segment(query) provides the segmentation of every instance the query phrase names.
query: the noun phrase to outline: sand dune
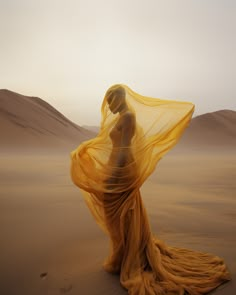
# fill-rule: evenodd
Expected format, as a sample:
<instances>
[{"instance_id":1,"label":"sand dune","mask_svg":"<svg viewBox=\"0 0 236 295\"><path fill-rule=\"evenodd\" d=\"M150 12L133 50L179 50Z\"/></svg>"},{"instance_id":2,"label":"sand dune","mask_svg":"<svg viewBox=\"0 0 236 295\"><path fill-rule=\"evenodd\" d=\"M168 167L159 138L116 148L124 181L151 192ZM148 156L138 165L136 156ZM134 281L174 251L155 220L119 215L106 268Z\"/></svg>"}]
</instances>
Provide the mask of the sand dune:
<instances>
[{"instance_id":1,"label":"sand dune","mask_svg":"<svg viewBox=\"0 0 236 295\"><path fill-rule=\"evenodd\" d=\"M67 150L77 146L81 142L89 138L94 137L95 133L79 126L71 121L45 101L37 97L32 97L26 96L7 90L0 90L0 120L1 150L32 150L33 147L36 150Z\"/></svg>"},{"instance_id":2,"label":"sand dune","mask_svg":"<svg viewBox=\"0 0 236 295\"><path fill-rule=\"evenodd\" d=\"M0 131L1 141L0 150L15 150L28 151L33 149L36 151L41 150L50 151L70 150L76 148L79 143L93 137L98 133L99 127L93 126L79 126L71 121L58 111L52 106L41 98L25 96L8 90L0 90ZM232 150L236 150L236 111L228 110L221 110L216 112L208 113L193 118L178 144L173 150L173 152L180 151L199 151L201 152L205 150L218 151L222 149Z\"/></svg>"},{"instance_id":3,"label":"sand dune","mask_svg":"<svg viewBox=\"0 0 236 295\"><path fill-rule=\"evenodd\" d=\"M232 150L232 149L236 150L236 111L228 110L221 110L215 112L207 113L196 117L192 119L189 126L184 133L182 137L176 150L186 149L203 151L206 149L213 151L218 151L227 149Z\"/></svg>"},{"instance_id":4,"label":"sand dune","mask_svg":"<svg viewBox=\"0 0 236 295\"><path fill-rule=\"evenodd\" d=\"M100 127L98 126L83 125L81 126L84 128L90 130L96 133L96 135L99 131Z\"/></svg>"}]
</instances>

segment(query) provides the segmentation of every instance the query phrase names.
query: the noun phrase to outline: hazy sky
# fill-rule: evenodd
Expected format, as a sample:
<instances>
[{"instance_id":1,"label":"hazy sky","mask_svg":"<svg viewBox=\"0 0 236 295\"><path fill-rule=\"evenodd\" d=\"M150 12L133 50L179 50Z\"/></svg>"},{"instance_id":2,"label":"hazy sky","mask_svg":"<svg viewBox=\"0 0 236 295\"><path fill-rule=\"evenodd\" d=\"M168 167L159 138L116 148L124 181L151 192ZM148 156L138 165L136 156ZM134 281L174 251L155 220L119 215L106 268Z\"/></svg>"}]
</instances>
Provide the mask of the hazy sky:
<instances>
[{"instance_id":1,"label":"hazy sky","mask_svg":"<svg viewBox=\"0 0 236 295\"><path fill-rule=\"evenodd\" d=\"M196 106L195 115L220 109L236 109L236 39L236 0L65 0L0 0L0 88L6 88L27 95L39 96L51 104L73 121L81 125L85 124L96 125L100 123L100 106L106 89L113 84L120 83L126 84L136 92L146 96L193 101Z\"/></svg>"}]
</instances>

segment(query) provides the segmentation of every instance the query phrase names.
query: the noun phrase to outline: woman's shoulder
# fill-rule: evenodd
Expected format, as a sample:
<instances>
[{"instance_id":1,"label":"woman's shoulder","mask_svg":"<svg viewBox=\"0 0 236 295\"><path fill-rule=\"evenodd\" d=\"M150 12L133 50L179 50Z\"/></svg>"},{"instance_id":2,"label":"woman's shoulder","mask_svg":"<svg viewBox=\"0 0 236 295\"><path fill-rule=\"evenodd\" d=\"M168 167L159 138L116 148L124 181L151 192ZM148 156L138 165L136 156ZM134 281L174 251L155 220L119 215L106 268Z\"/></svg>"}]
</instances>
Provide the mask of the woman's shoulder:
<instances>
[{"instance_id":1,"label":"woman's shoulder","mask_svg":"<svg viewBox=\"0 0 236 295\"><path fill-rule=\"evenodd\" d=\"M130 111L125 112L122 116L121 121L120 119L119 126L122 128L132 128L136 125L135 118L135 114L132 112Z\"/></svg>"},{"instance_id":2,"label":"woman's shoulder","mask_svg":"<svg viewBox=\"0 0 236 295\"><path fill-rule=\"evenodd\" d=\"M122 115L123 119L128 120L136 119L135 118L135 114L131 111L129 110L127 111Z\"/></svg>"}]
</instances>

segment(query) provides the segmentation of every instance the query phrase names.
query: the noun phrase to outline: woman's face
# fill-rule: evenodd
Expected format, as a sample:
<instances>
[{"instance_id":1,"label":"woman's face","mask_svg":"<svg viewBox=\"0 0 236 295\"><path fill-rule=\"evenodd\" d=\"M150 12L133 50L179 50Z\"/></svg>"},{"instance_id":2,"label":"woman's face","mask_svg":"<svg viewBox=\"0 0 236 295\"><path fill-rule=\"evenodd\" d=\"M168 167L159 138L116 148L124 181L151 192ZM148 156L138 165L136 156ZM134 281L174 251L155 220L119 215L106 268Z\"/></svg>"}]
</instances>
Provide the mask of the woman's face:
<instances>
[{"instance_id":1,"label":"woman's face","mask_svg":"<svg viewBox=\"0 0 236 295\"><path fill-rule=\"evenodd\" d=\"M111 111L111 112L115 114L121 110L121 107L124 101L124 98L122 97L116 96L112 96L107 99L107 100L109 107Z\"/></svg>"}]
</instances>

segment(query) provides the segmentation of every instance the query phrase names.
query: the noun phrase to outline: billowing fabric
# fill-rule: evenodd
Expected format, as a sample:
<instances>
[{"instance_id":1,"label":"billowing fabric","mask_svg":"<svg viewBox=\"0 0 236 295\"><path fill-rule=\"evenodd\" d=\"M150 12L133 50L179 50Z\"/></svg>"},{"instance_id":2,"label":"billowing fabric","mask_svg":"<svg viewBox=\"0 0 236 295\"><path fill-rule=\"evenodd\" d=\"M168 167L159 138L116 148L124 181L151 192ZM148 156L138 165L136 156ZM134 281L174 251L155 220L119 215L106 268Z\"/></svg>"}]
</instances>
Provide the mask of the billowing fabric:
<instances>
[{"instance_id":1,"label":"billowing fabric","mask_svg":"<svg viewBox=\"0 0 236 295\"><path fill-rule=\"evenodd\" d=\"M184 130L188 125L194 111L194 105L189 102L166 100L147 97L137 94L125 85L119 84L111 87L106 93L101 107L102 117L100 131L96 137L81 144L71 153L71 177L75 185L79 187L89 208L97 223L110 238L110 252L103 266L106 271L119 274L122 286L127 289L130 295L155 295L188 294L195 295L207 293L231 278L224 262L220 257L187 249L168 246L151 232L148 217L140 193L140 187L152 172L161 158L176 144ZM113 113L110 108L108 102L109 97L119 95L120 88L125 94L125 100L128 107L124 112ZM126 132L130 132L130 142L125 145L122 137L126 136ZM132 119L132 128L126 124L131 124L129 120L122 120L123 115Z\"/></svg>"}]
</instances>

